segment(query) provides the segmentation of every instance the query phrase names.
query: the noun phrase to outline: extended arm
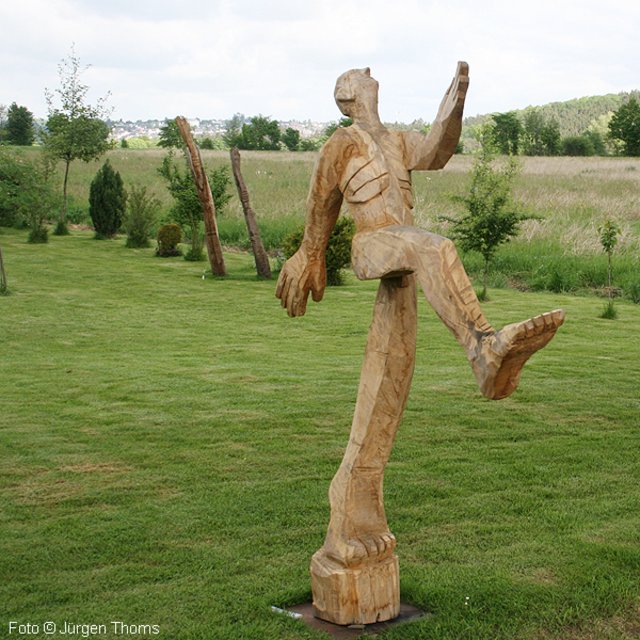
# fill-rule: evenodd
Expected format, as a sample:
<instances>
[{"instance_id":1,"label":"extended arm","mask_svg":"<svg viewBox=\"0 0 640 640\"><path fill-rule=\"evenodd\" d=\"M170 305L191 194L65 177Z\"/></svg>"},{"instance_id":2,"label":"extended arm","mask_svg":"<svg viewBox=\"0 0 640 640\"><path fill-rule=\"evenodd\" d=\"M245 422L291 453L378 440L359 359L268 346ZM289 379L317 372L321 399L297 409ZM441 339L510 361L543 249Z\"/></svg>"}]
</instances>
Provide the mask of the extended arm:
<instances>
[{"instance_id":1,"label":"extended arm","mask_svg":"<svg viewBox=\"0 0 640 640\"><path fill-rule=\"evenodd\" d=\"M469 82L467 62L459 62L455 76L441 103L435 120L428 134L425 136L417 132L407 132L404 136L407 167L410 170L434 170L443 168L454 153L460 137L464 103Z\"/></svg>"},{"instance_id":2,"label":"extended arm","mask_svg":"<svg viewBox=\"0 0 640 640\"><path fill-rule=\"evenodd\" d=\"M341 143L342 135L338 132L324 146L315 168L307 201L307 215L303 240L299 249L283 266L277 285L276 295L290 316L300 316L305 314L309 291L314 301L319 302L323 297L326 281L325 253L329 238L337 220L342 202L342 195L338 188L338 170L344 160L344 149Z\"/></svg>"}]
</instances>

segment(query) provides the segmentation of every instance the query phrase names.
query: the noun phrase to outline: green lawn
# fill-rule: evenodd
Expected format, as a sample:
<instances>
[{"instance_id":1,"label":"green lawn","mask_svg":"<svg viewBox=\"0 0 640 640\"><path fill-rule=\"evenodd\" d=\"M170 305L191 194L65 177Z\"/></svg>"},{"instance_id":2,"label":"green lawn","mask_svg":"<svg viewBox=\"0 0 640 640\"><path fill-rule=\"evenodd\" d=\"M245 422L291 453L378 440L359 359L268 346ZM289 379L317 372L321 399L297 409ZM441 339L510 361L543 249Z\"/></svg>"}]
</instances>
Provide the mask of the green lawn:
<instances>
[{"instance_id":1,"label":"green lawn","mask_svg":"<svg viewBox=\"0 0 640 640\"><path fill-rule=\"evenodd\" d=\"M346 286L333 289L301 319L289 319L274 298L274 283L256 281L250 256L233 252L225 255L230 276L225 280L201 279L206 264L155 258L152 250L126 250L123 240L95 242L89 232L54 238L46 245L28 245L25 231L3 230L0 236L11 295L0 298L0 637L9 637L9 622L156 625L163 640L322 639L326 636L270 611L270 606L298 603L309 598L308 560L322 543L328 519L327 489L346 444L376 284L349 280ZM617 321L600 320L601 299L493 290L484 310L498 326L556 307L566 308L567 320L554 341L527 364L519 390L509 399L494 403L481 398L461 350L423 301L415 379L406 413L386 474L386 508L391 528L398 538L402 598L430 612L428 617L385 634L387 639L480 640L632 640L640 631L640 306L620 301Z\"/></svg>"}]
</instances>

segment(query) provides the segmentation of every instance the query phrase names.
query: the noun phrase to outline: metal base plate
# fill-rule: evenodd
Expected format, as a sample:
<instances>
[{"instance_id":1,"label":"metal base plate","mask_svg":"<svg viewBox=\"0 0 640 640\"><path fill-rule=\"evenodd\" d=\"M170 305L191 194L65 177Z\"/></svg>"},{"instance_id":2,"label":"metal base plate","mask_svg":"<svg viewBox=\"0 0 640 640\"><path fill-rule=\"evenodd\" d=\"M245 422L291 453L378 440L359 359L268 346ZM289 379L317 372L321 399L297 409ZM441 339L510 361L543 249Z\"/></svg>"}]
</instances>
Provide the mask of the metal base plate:
<instances>
[{"instance_id":1,"label":"metal base plate","mask_svg":"<svg viewBox=\"0 0 640 640\"><path fill-rule=\"evenodd\" d=\"M401 603L399 616L392 620L388 621L363 625L341 626L314 617L313 607L311 603L304 603L289 607L288 606L287 611L298 613L302 615L301 620L310 627L324 632L335 638L345 640L359 637L365 635L377 634L392 627L418 619L426 615L424 612L410 604Z\"/></svg>"}]
</instances>

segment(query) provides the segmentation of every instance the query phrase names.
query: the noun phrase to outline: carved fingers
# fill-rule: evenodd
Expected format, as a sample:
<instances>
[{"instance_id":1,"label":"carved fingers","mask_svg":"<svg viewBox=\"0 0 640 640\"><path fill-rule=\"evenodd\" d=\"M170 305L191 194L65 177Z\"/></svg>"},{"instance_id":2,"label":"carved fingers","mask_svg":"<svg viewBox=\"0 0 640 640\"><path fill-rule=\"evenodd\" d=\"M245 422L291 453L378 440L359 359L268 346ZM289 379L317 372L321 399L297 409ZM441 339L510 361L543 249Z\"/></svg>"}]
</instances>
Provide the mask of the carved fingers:
<instances>
[{"instance_id":1,"label":"carved fingers","mask_svg":"<svg viewBox=\"0 0 640 640\"><path fill-rule=\"evenodd\" d=\"M437 119L447 119L457 107L461 108L464 103L469 83L468 73L469 69L467 62L458 62L456 73L449 88L445 94L438 113Z\"/></svg>"},{"instance_id":2,"label":"carved fingers","mask_svg":"<svg viewBox=\"0 0 640 640\"><path fill-rule=\"evenodd\" d=\"M304 287L299 275L288 261L283 268L279 277L276 290L276 295L281 301L282 307L286 309L289 316L293 317L304 315L309 291L309 287Z\"/></svg>"},{"instance_id":3,"label":"carved fingers","mask_svg":"<svg viewBox=\"0 0 640 640\"><path fill-rule=\"evenodd\" d=\"M286 309L289 316L293 317L305 315L309 293L311 291L313 300L318 302L322 299L326 282L324 264L309 262L304 253L298 252L287 261L281 271L276 288L276 295L281 301L282 307Z\"/></svg>"}]
</instances>

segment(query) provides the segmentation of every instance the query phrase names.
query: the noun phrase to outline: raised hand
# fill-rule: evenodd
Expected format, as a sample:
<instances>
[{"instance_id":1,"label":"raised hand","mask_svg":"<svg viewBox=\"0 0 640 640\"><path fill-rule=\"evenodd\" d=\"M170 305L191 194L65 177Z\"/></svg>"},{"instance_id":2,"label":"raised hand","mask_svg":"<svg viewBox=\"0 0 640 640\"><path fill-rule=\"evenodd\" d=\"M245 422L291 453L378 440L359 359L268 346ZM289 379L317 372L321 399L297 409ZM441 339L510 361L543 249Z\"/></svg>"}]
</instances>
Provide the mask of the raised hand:
<instances>
[{"instance_id":1,"label":"raised hand","mask_svg":"<svg viewBox=\"0 0 640 640\"><path fill-rule=\"evenodd\" d=\"M458 109L462 110L467 91L469 84L469 67L467 62L458 62L456 73L440 105L436 120L447 120Z\"/></svg>"}]
</instances>

